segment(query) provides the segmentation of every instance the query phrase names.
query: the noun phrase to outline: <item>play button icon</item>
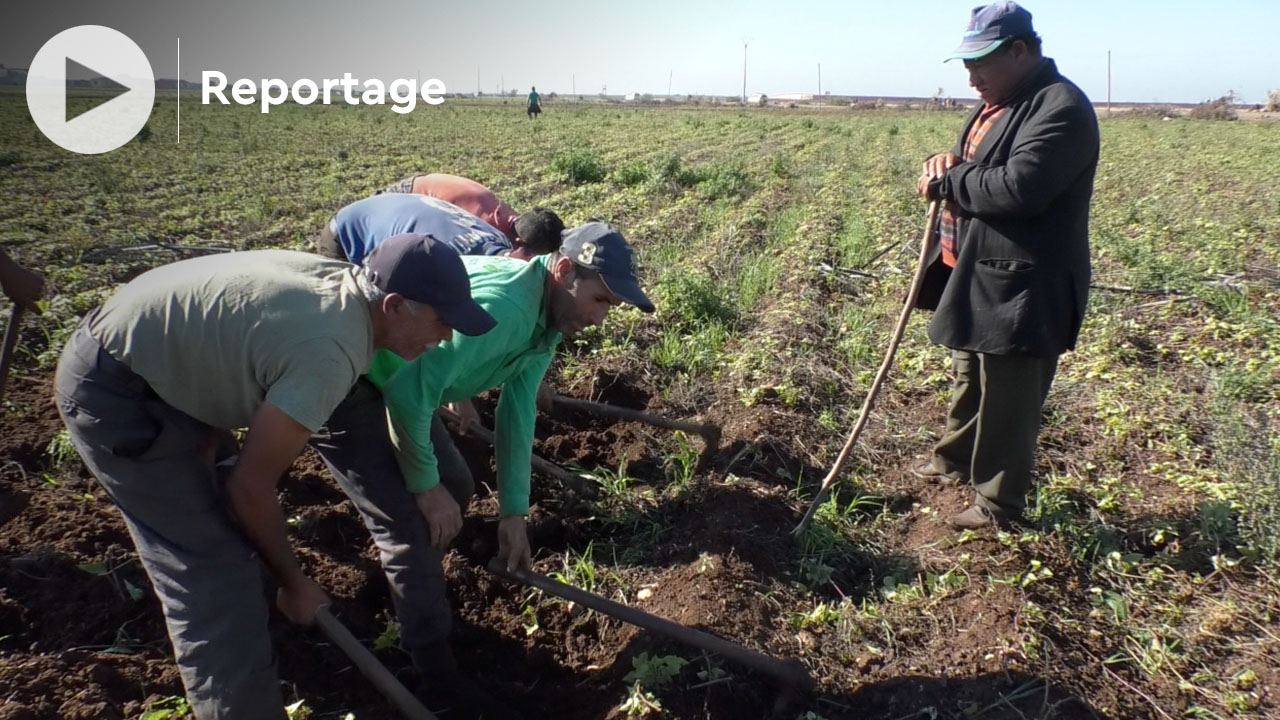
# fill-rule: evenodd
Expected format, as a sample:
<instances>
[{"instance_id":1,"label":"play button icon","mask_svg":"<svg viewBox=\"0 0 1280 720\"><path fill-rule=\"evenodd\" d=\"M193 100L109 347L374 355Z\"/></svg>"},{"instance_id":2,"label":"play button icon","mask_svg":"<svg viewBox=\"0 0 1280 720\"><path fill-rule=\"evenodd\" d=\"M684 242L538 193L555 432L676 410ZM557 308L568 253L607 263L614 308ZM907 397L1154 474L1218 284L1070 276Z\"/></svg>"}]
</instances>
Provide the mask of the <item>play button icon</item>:
<instances>
[{"instance_id":1,"label":"play button icon","mask_svg":"<svg viewBox=\"0 0 1280 720\"><path fill-rule=\"evenodd\" d=\"M30 65L26 86L28 108L37 126L51 141L68 150L84 154L100 154L114 149L130 141L146 123L152 111L155 92L154 76L149 62L142 50L127 36L111 28L95 25L83 25L60 32L42 46ZM90 80L89 87L82 89L67 87L68 77Z\"/></svg>"}]
</instances>

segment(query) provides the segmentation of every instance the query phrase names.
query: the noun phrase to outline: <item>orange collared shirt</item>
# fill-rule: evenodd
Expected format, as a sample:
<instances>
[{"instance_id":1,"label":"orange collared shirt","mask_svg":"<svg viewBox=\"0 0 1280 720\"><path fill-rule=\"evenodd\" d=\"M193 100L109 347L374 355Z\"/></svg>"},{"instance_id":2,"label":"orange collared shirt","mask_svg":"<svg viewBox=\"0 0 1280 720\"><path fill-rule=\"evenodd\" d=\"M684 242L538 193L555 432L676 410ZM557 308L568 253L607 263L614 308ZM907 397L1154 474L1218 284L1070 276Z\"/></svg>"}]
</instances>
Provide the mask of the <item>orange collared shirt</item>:
<instances>
[{"instance_id":1,"label":"orange collared shirt","mask_svg":"<svg viewBox=\"0 0 1280 720\"><path fill-rule=\"evenodd\" d=\"M986 135L1006 108L1002 106L993 106L986 103L969 130L962 148L962 161L973 162L976 157L977 150ZM943 262L950 267L955 267L957 256L956 240L958 232L958 222L951 205L948 201L943 208L939 229L940 242Z\"/></svg>"}]
</instances>

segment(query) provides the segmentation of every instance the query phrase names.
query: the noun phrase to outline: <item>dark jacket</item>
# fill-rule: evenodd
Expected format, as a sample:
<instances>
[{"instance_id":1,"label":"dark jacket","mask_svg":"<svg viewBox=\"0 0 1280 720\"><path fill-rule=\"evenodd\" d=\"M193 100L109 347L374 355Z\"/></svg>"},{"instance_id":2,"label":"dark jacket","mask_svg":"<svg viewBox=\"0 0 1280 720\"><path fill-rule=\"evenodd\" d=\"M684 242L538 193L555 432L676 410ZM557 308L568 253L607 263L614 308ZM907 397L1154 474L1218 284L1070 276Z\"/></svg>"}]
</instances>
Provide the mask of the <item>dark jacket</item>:
<instances>
[{"instance_id":1,"label":"dark jacket","mask_svg":"<svg viewBox=\"0 0 1280 720\"><path fill-rule=\"evenodd\" d=\"M930 191L950 201L959 221L956 268L945 267L935 246L917 306L936 311L928 329L931 341L948 347L993 354L1026 354L1050 358L1074 347L1085 311L1091 275L1088 236L1089 208L1099 153L1099 131L1093 107L1081 90L1058 73L1053 61L1046 59L987 133L972 162L959 162ZM964 141L982 106L967 120L954 153L959 157Z\"/></svg>"}]
</instances>

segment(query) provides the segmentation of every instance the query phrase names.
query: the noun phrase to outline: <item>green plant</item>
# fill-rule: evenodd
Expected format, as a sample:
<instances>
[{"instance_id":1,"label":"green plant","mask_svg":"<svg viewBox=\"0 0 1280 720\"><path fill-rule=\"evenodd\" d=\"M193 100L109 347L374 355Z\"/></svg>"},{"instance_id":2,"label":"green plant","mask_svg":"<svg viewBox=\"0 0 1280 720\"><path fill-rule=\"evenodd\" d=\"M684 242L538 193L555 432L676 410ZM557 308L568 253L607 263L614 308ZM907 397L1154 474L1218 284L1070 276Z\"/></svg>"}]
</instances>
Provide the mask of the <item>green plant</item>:
<instances>
[{"instance_id":1,"label":"green plant","mask_svg":"<svg viewBox=\"0 0 1280 720\"><path fill-rule=\"evenodd\" d=\"M797 612L789 613L787 617L788 624L795 628L806 628L819 625L834 623L840 619L841 614L839 607L825 602L819 602L813 609L806 612Z\"/></svg>"},{"instance_id":2,"label":"green plant","mask_svg":"<svg viewBox=\"0 0 1280 720\"><path fill-rule=\"evenodd\" d=\"M597 569L593 559L594 543L590 541L586 548L580 553L575 553L571 550L567 550L562 561L562 569L548 574L554 579L565 584L571 585L588 592L596 592L599 581L603 579Z\"/></svg>"},{"instance_id":3,"label":"green plant","mask_svg":"<svg viewBox=\"0 0 1280 720\"><path fill-rule=\"evenodd\" d=\"M1233 510L1230 503L1209 501L1201 504L1199 508L1200 524L1200 533L1204 540L1216 549L1220 549L1224 547L1233 547L1238 537L1236 522Z\"/></svg>"},{"instance_id":4,"label":"green plant","mask_svg":"<svg viewBox=\"0 0 1280 720\"><path fill-rule=\"evenodd\" d=\"M677 430L673 435L677 450L668 454L664 463L664 470L670 483L677 489L685 488L692 480L696 472L701 455L685 433Z\"/></svg>"},{"instance_id":5,"label":"green plant","mask_svg":"<svg viewBox=\"0 0 1280 720\"><path fill-rule=\"evenodd\" d=\"M45 452L49 458L51 467L56 470L63 468L76 460L78 456L68 431L64 428L59 430L47 444Z\"/></svg>"},{"instance_id":6,"label":"green plant","mask_svg":"<svg viewBox=\"0 0 1280 720\"><path fill-rule=\"evenodd\" d=\"M398 647L400 639L400 626L398 622L394 620L388 620L383 630L373 642L373 648L376 652Z\"/></svg>"},{"instance_id":7,"label":"green plant","mask_svg":"<svg viewBox=\"0 0 1280 720\"><path fill-rule=\"evenodd\" d=\"M713 165L698 172L699 178L697 185L700 193L709 199L715 199L744 196L750 192L754 186L742 165L738 163Z\"/></svg>"},{"instance_id":8,"label":"green plant","mask_svg":"<svg viewBox=\"0 0 1280 720\"><path fill-rule=\"evenodd\" d=\"M579 476L595 482L600 486L603 500L621 498L626 496L633 481L627 473L627 463L625 457L616 471L605 468L596 468L590 471L579 471Z\"/></svg>"},{"instance_id":9,"label":"green plant","mask_svg":"<svg viewBox=\"0 0 1280 720\"><path fill-rule=\"evenodd\" d=\"M651 173L652 178L657 182L672 188L688 187L697 183L699 179L698 175L684 169L680 156L672 154L664 157L656 162Z\"/></svg>"},{"instance_id":10,"label":"green plant","mask_svg":"<svg viewBox=\"0 0 1280 720\"><path fill-rule=\"evenodd\" d=\"M532 604L527 604L523 606L522 614L525 618L523 626L526 636L530 636L536 634L540 629L537 613L537 608Z\"/></svg>"},{"instance_id":11,"label":"green plant","mask_svg":"<svg viewBox=\"0 0 1280 720\"><path fill-rule=\"evenodd\" d=\"M150 703L137 720L180 720L191 712L191 706L184 696L170 696Z\"/></svg>"},{"instance_id":12,"label":"green plant","mask_svg":"<svg viewBox=\"0 0 1280 720\"><path fill-rule=\"evenodd\" d=\"M631 687L627 696L617 709L629 718L644 718L653 715L661 716L666 715L660 702L653 694L643 689L639 683L635 683Z\"/></svg>"},{"instance_id":13,"label":"green plant","mask_svg":"<svg viewBox=\"0 0 1280 720\"><path fill-rule=\"evenodd\" d=\"M724 286L704 272L681 269L667 271L658 280L656 292L661 299L659 311L663 321L687 331L713 324L732 326L738 319L738 313L731 300L724 294Z\"/></svg>"},{"instance_id":14,"label":"green plant","mask_svg":"<svg viewBox=\"0 0 1280 720\"><path fill-rule=\"evenodd\" d=\"M580 149L567 153L558 155L551 161L550 170L554 175L569 183L576 185L599 182L605 178L606 174L603 164L595 154L589 150Z\"/></svg>"},{"instance_id":15,"label":"green plant","mask_svg":"<svg viewBox=\"0 0 1280 720\"><path fill-rule=\"evenodd\" d=\"M686 665L688 661L676 655L652 656L646 651L632 658L632 671L623 678L625 683L639 685L648 689L662 689L668 686Z\"/></svg>"},{"instance_id":16,"label":"green plant","mask_svg":"<svg viewBox=\"0 0 1280 720\"><path fill-rule=\"evenodd\" d=\"M619 166L613 173L613 177L616 182L622 186L629 187L641 184L649 180L651 176L650 168L643 163L635 162L631 162Z\"/></svg>"}]
</instances>

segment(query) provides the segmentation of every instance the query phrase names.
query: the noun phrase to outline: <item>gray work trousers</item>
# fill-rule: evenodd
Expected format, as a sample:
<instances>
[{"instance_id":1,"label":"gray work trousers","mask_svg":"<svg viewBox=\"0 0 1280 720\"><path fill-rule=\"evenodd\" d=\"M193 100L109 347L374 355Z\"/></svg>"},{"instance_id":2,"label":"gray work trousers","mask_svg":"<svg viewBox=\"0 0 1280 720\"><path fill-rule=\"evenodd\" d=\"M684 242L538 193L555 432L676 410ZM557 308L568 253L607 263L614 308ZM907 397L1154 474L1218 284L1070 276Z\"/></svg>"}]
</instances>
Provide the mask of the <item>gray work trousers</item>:
<instances>
[{"instance_id":1,"label":"gray work trousers","mask_svg":"<svg viewBox=\"0 0 1280 720\"><path fill-rule=\"evenodd\" d=\"M73 444L89 469L119 508L161 605L187 696L197 720L282 720L286 717L267 625L268 613L261 562L230 516L220 489L215 463L236 451L231 434L206 425L162 401L142 379L103 350L82 324L69 339L56 370L55 393L57 405Z\"/></svg>"},{"instance_id":2,"label":"gray work trousers","mask_svg":"<svg viewBox=\"0 0 1280 720\"><path fill-rule=\"evenodd\" d=\"M58 365L55 383L56 402L73 444L90 470L120 509L161 606L187 696L197 720L282 720L285 716L267 624L268 615L262 563L234 522L221 489L215 464L234 456L237 447L229 434L198 421L159 399L144 380L109 355L86 331L87 318L69 340ZM422 673L453 668L447 641L451 623L440 553L430 547L426 522L405 487L389 441L381 394L362 378L311 442L358 509L381 552L401 630L401 641ZM443 482L464 509L475 487L470 472L437 415L431 428Z\"/></svg>"},{"instance_id":3,"label":"gray work trousers","mask_svg":"<svg viewBox=\"0 0 1280 720\"><path fill-rule=\"evenodd\" d=\"M348 257L342 247L337 231L336 216L329 220L316 237L315 242L317 254L327 258L348 261Z\"/></svg>"},{"instance_id":4,"label":"gray work trousers","mask_svg":"<svg viewBox=\"0 0 1280 720\"><path fill-rule=\"evenodd\" d=\"M431 548L429 526L405 485L389 436L385 407L380 391L362 377L323 427L311 438L311 445L321 455L336 480L357 508L379 551L400 628L401 643L419 671L428 677L434 672L455 669L448 643L452 617L446 594L441 552ZM431 438L437 459L441 482L465 511L474 491L474 478L437 413L432 422Z\"/></svg>"}]
</instances>

